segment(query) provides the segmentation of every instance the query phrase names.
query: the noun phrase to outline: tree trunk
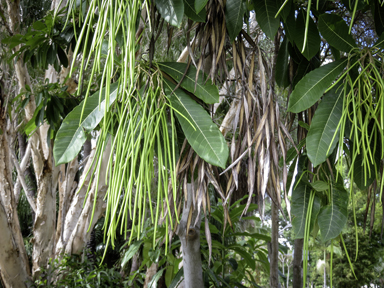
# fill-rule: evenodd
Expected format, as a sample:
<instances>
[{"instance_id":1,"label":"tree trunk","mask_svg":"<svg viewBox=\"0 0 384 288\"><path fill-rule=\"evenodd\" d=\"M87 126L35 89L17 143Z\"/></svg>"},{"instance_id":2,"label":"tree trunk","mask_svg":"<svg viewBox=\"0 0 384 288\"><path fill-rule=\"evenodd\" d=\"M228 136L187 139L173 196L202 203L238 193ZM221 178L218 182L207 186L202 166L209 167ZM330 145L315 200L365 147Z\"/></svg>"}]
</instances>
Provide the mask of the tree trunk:
<instances>
[{"instance_id":1,"label":"tree trunk","mask_svg":"<svg viewBox=\"0 0 384 288\"><path fill-rule=\"evenodd\" d=\"M323 267L324 273L324 279L323 277L324 281L324 288L326 288L326 253L324 250L324 269Z\"/></svg>"},{"instance_id":2,"label":"tree trunk","mask_svg":"<svg viewBox=\"0 0 384 288\"><path fill-rule=\"evenodd\" d=\"M278 233L279 221L278 216L279 210L275 203L272 200L272 220L272 225L271 242L269 245L268 249L270 253L270 286L272 287L276 287L276 288L280 287L278 269L278 260L279 262L278 255L279 244L278 239L279 235Z\"/></svg>"},{"instance_id":3,"label":"tree trunk","mask_svg":"<svg viewBox=\"0 0 384 288\"><path fill-rule=\"evenodd\" d=\"M294 242L294 250L293 269L293 288L302 288L302 267L303 247L303 239L295 239Z\"/></svg>"},{"instance_id":4,"label":"tree trunk","mask_svg":"<svg viewBox=\"0 0 384 288\"><path fill-rule=\"evenodd\" d=\"M148 268L147 269L144 285L144 288L149 288L149 286L148 286L153 277L156 273L158 268L158 263L152 263L152 265Z\"/></svg>"},{"instance_id":5,"label":"tree trunk","mask_svg":"<svg viewBox=\"0 0 384 288\"><path fill-rule=\"evenodd\" d=\"M192 198L194 194L191 189L191 185L188 184L188 201L184 204L184 208L181 219L179 224L177 233L181 241L181 244L183 256L184 278L184 282L185 288L200 288L204 287L203 277L202 272L202 267L200 247L200 232L201 216L197 214L197 209L193 212L190 226L187 232L186 230L187 228L188 216L189 216L192 203ZM197 224L194 226L195 222Z\"/></svg>"},{"instance_id":6,"label":"tree trunk","mask_svg":"<svg viewBox=\"0 0 384 288\"><path fill-rule=\"evenodd\" d=\"M287 268L287 280L286 287L289 288L289 269L290 265L288 263Z\"/></svg>"},{"instance_id":7,"label":"tree trunk","mask_svg":"<svg viewBox=\"0 0 384 288\"><path fill-rule=\"evenodd\" d=\"M11 164L9 146L7 135L6 121L4 116L7 113L0 108L0 129L2 132L0 135L0 229L1 233L0 242L0 273L6 287L28 287L30 279L29 275L30 270L19 223L13 190L12 172L11 170L13 166Z\"/></svg>"}]
</instances>

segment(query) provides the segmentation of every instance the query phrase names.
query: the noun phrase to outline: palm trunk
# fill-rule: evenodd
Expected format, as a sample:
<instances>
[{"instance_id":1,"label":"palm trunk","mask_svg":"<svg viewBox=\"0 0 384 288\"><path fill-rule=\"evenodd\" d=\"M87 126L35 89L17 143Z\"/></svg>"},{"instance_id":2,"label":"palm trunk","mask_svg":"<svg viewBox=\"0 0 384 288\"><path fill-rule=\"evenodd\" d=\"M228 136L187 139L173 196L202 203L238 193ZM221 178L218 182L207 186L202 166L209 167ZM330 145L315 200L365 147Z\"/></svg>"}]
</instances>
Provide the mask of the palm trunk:
<instances>
[{"instance_id":1,"label":"palm trunk","mask_svg":"<svg viewBox=\"0 0 384 288\"><path fill-rule=\"evenodd\" d=\"M188 216L189 216L192 203L192 198L193 194L194 194L190 188L192 186L188 185L188 200L184 208L181 219L179 224L177 233L181 241L181 244L183 256L184 278L184 282L185 288L200 288L204 287L202 268L200 245L200 229L201 219L200 215L197 215L197 209L193 212L192 217L191 224L187 232L186 230L187 228ZM199 217L198 221L195 220ZM196 223L195 227L193 225Z\"/></svg>"},{"instance_id":2,"label":"palm trunk","mask_svg":"<svg viewBox=\"0 0 384 288\"><path fill-rule=\"evenodd\" d=\"M279 238L278 229L279 224L278 213L278 208L275 203L272 202L272 225L271 242L269 246L270 266L270 283L271 287L276 287L276 288L280 287L278 271L278 251L279 247L278 236Z\"/></svg>"},{"instance_id":3,"label":"palm trunk","mask_svg":"<svg viewBox=\"0 0 384 288\"><path fill-rule=\"evenodd\" d=\"M303 247L303 239L295 239L294 242L294 249L293 270L293 288L302 288L302 267Z\"/></svg>"}]
</instances>

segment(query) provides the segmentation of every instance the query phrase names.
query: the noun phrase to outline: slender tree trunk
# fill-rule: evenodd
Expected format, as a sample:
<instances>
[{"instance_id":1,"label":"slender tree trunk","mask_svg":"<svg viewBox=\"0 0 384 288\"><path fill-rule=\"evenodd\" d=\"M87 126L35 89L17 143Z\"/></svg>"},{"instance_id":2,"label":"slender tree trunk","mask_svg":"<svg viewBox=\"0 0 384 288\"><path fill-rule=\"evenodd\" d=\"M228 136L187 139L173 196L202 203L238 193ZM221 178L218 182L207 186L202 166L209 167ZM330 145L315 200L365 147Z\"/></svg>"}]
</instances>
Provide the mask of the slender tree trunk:
<instances>
[{"instance_id":1,"label":"slender tree trunk","mask_svg":"<svg viewBox=\"0 0 384 288\"><path fill-rule=\"evenodd\" d=\"M272 224L271 243L269 244L270 268L270 283L271 287L276 287L276 288L280 287L278 269L278 260L279 262L278 255L279 244L278 239L279 236L278 231L279 221L278 216L279 210L275 203L272 200Z\"/></svg>"},{"instance_id":2,"label":"slender tree trunk","mask_svg":"<svg viewBox=\"0 0 384 288\"><path fill-rule=\"evenodd\" d=\"M324 288L326 288L326 253L324 250L324 269L323 267L324 273Z\"/></svg>"},{"instance_id":3,"label":"slender tree trunk","mask_svg":"<svg viewBox=\"0 0 384 288\"><path fill-rule=\"evenodd\" d=\"M187 232L186 230L187 228L188 216L189 216L192 203L193 192L191 189L191 185L188 185L188 199L184 206L182 217L179 224L177 233L181 241L181 244L183 256L184 278L184 282L185 288L200 288L204 287L203 277L202 272L202 267L200 245L200 232L201 216L197 214L197 209L193 212L192 217L191 224ZM195 220L199 217L198 221ZM195 222L197 224L194 226Z\"/></svg>"},{"instance_id":4,"label":"slender tree trunk","mask_svg":"<svg viewBox=\"0 0 384 288\"><path fill-rule=\"evenodd\" d=\"M290 265L287 265L287 278L286 287L289 288L289 272L290 270L289 269Z\"/></svg>"},{"instance_id":5,"label":"slender tree trunk","mask_svg":"<svg viewBox=\"0 0 384 288\"><path fill-rule=\"evenodd\" d=\"M294 250L293 269L293 288L302 288L302 267L303 247L303 239L295 239L294 242Z\"/></svg>"}]
</instances>

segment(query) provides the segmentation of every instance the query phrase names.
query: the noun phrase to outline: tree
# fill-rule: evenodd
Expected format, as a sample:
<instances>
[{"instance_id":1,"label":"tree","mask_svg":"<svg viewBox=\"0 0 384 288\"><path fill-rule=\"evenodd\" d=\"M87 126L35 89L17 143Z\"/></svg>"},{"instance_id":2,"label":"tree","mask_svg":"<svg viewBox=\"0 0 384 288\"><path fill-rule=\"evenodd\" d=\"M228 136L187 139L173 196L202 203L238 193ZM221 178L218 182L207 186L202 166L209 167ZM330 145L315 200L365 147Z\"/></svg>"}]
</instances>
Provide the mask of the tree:
<instances>
[{"instance_id":1,"label":"tree","mask_svg":"<svg viewBox=\"0 0 384 288\"><path fill-rule=\"evenodd\" d=\"M384 14L380 1L351 2L341 1L225 1L131 1L80 2L71 0L63 10L56 9L21 35L16 23L20 23L20 2L7 0L8 11L1 13L9 38L5 42L12 51L14 68L22 94L20 98L28 128L35 131L28 136L37 188L37 197L26 194L35 213L32 275L38 278L40 268L47 265L49 258L58 257L62 251L69 253L81 251L88 237L87 231L105 211L107 242L114 244L117 231L128 233L128 222L132 223L131 235L140 238L146 218L151 217L155 236L159 224L166 228L164 243L168 244L175 230L181 239L184 266L197 268L184 270L185 286L194 287L189 279L201 279L198 232L202 216L207 221L210 210L209 185L223 202L224 226L231 225L228 209L237 196L249 195L243 214L256 197L262 218L266 193L272 200L273 231L270 249L270 286L278 286L278 212L291 219L296 239L293 270L294 287L305 286L309 234L319 235L324 243L338 237L346 223L348 202L354 199L353 184L345 188L344 177L364 191L382 190L383 128L382 57L384 25L380 20ZM4 109L1 139L5 171L2 177L2 206L6 215L14 215L2 224L21 253L14 258L15 267L22 266L25 271L20 281L28 281L29 275L22 240L13 207L12 162L23 185L23 167L18 168L17 156L10 148L15 131L7 127L15 121ZM46 76L55 74L52 69L71 66L72 73L78 73L78 96L84 94L84 101L75 107L46 94L43 103L33 87L24 61L35 68L50 69ZM174 38L174 31L183 25L186 44L177 62L160 62L155 51L162 48L158 41L163 30L168 31L168 51ZM90 155L77 186L78 156L92 131L97 131L96 147ZM5 273L4 263L0 263L2 276L6 283L12 279L11 272ZM209 225L204 225L208 248L212 250ZM56 186L60 197L58 218L56 218ZM342 164L348 162L348 175L343 175ZM287 102L287 113L280 111L281 102ZM288 190L292 185L293 189L290 206ZM59 116L52 112L53 107L62 112ZM294 146L286 152L287 140ZM286 202L287 212L282 207L281 198ZM59 79L64 79L67 71L63 70ZM304 277L301 284L303 259Z\"/></svg>"}]
</instances>

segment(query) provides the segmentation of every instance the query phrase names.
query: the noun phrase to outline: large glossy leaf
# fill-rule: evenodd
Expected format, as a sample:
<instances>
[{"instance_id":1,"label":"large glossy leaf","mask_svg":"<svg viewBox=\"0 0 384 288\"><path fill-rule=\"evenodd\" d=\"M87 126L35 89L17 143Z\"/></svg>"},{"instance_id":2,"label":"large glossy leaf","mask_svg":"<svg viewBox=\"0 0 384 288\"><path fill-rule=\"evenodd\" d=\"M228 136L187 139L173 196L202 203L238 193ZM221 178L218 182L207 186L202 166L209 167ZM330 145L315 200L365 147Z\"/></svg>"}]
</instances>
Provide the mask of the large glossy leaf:
<instances>
[{"instance_id":1,"label":"large glossy leaf","mask_svg":"<svg viewBox=\"0 0 384 288\"><path fill-rule=\"evenodd\" d=\"M326 206L321 208L320 212L318 216L318 222L319 228L321 232L321 237L323 242L327 241L336 237L340 234L347 221L347 214L348 200L349 196L348 192L343 189L338 189L334 187L331 190L331 199L330 203Z\"/></svg>"},{"instance_id":2,"label":"large glossy leaf","mask_svg":"<svg viewBox=\"0 0 384 288\"><path fill-rule=\"evenodd\" d=\"M313 70L313 68L310 61L308 61L304 56L300 61L296 71L296 73L293 80L293 89L294 89L299 81L312 70Z\"/></svg>"},{"instance_id":3,"label":"large glossy leaf","mask_svg":"<svg viewBox=\"0 0 384 288\"><path fill-rule=\"evenodd\" d=\"M173 93L172 92L176 85L165 79L164 82L164 90L173 108L177 111L176 115L180 123L184 133L189 143L196 153L204 160L213 165L225 168L229 152L227 144L221 132L205 110L180 88Z\"/></svg>"},{"instance_id":4,"label":"large glossy leaf","mask_svg":"<svg viewBox=\"0 0 384 288\"><path fill-rule=\"evenodd\" d=\"M295 147L291 147L287 152L286 157L286 164L289 164L294 158L298 156L298 152L297 151L300 151L303 146L305 145L306 141L306 139L302 139L299 144ZM297 147L297 150L296 149Z\"/></svg>"},{"instance_id":5,"label":"large glossy leaf","mask_svg":"<svg viewBox=\"0 0 384 288\"><path fill-rule=\"evenodd\" d=\"M348 33L349 29L347 25L343 19L339 15L333 14L322 14L319 18L319 22L318 27L320 32L330 45L342 51L349 52L353 48L357 46L352 36Z\"/></svg>"},{"instance_id":6,"label":"large glossy leaf","mask_svg":"<svg viewBox=\"0 0 384 288\"><path fill-rule=\"evenodd\" d=\"M195 4L194 5L196 13L200 13L200 12L206 5L208 1L209 0L195 0Z\"/></svg>"},{"instance_id":7,"label":"large glossy leaf","mask_svg":"<svg viewBox=\"0 0 384 288\"><path fill-rule=\"evenodd\" d=\"M284 8L280 11L280 15L284 21L286 20L288 16L291 11L292 3L293 5L292 1L288 1L286 4L284 0L277 0L277 4L279 9L283 4L284 2L285 4ZM294 9L293 7L292 10Z\"/></svg>"},{"instance_id":8,"label":"large glossy leaf","mask_svg":"<svg viewBox=\"0 0 384 288\"><path fill-rule=\"evenodd\" d=\"M277 85L283 88L287 87L289 84L289 79L288 58L289 54L288 50L288 46L289 42L287 36L285 36L280 48L277 58L276 65L276 74L275 78Z\"/></svg>"},{"instance_id":9,"label":"large glossy leaf","mask_svg":"<svg viewBox=\"0 0 384 288\"><path fill-rule=\"evenodd\" d=\"M376 148L373 159L374 163L373 163L368 155L357 154L354 162L353 169L353 180L360 190L364 190L370 186L377 177L376 176L377 170L380 166L381 160L381 149L382 149L380 145L376 145ZM373 154L375 144L373 138L370 147ZM353 145L351 140L350 142L352 149L352 155L358 152L353 152ZM363 165L364 162L366 163ZM365 157L365 161L364 160Z\"/></svg>"},{"instance_id":10,"label":"large glossy leaf","mask_svg":"<svg viewBox=\"0 0 384 288\"><path fill-rule=\"evenodd\" d=\"M326 93L318 107L313 118L306 140L307 153L309 158L315 167L325 161L328 156L332 153L339 139L339 130L335 136L337 127L342 116L343 102L343 91L340 89L334 88L327 93Z\"/></svg>"},{"instance_id":11,"label":"large glossy leaf","mask_svg":"<svg viewBox=\"0 0 384 288\"><path fill-rule=\"evenodd\" d=\"M374 20L376 32L379 36L380 35L383 33L384 33L384 5L382 5L382 1L372 1L372 6L374 6L373 11L374 9L373 15L374 13Z\"/></svg>"},{"instance_id":12,"label":"large glossy leaf","mask_svg":"<svg viewBox=\"0 0 384 288\"><path fill-rule=\"evenodd\" d=\"M354 165L353 168L353 180L356 184L357 186L360 190L364 190L370 186L376 178L376 171L375 167L371 161L368 161L366 165L368 167L364 168L363 161L363 156L360 154L358 154L355 159Z\"/></svg>"},{"instance_id":13,"label":"large glossy leaf","mask_svg":"<svg viewBox=\"0 0 384 288\"><path fill-rule=\"evenodd\" d=\"M288 39L292 45L294 45L296 36L296 26L295 9L292 8L286 18L286 19L283 24L284 26L285 33L288 38Z\"/></svg>"},{"instance_id":14,"label":"large glossy leaf","mask_svg":"<svg viewBox=\"0 0 384 288\"><path fill-rule=\"evenodd\" d=\"M195 86L195 82L197 69L192 65L191 65L180 86L186 90L192 93L197 97L204 101L205 103L210 104L217 103L219 100L219 93L218 89L216 85L212 84L211 80L205 81L203 73L199 72L199 77ZM184 74L188 64L183 63L171 62L164 62L159 64L160 69L166 73L170 76L177 82L179 82Z\"/></svg>"},{"instance_id":15,"label":"large glossy leaf","mask_svg":"<svg viewBox=\"0 0 384 288\"><path fill-rule=\"evenodd\" d=\"M263 32L271 39L273 39L280 25L280 18L279 16L275 18L276 13L278 12L279 8L277 4L277 1L273 0L254 0L254 3L256 15L256 19Z\"/></svg>"},{"instance_id":16,"label":"large glossy leaf","mask_svg":"<svg viewBox=\"0 0 384 288\"><path fill-rule=\"evenodd\" d=\"M242 28L243 24L243 18L245 11L242 0L227 0L225 9L225 13L226 25L227 29L231 42L233 42L238 35Z\"/></svg>"},{"instance_id":17,"label":"large glossy leaf","mask_svg":"<svg viewBox=\"0 0 384 288\"><path fill-rule=\"evenodd\" d=\"M304 234L305 230L306 220L308 212L309 200L311 194L311 190L312 190L311 186L307 184L302 180L297 186L297 187L293 189L292 193L291 206L291 214L293 218L292 221L293 231L296 239L304 238ZM312 208L310 226L310 230L311 230L315 222L317 216L320 210L320 206L321 202L319 198L315 196Z\"/></svg>"},{"instance_id":18,"label":"large glossy leaf","mask_svg":"<svg viewBox=\"0 0 384 288\"><path fill-rule=\"evenodd\" d=\"M141 246L143 242L144 241L138 241L136 242L135 242L130 245L129 244L129 248L127 252L125 252L125 254L121 263L121 267L124 268L124 267L129 260L135 255Z\"/></svg>"},{"instance_id":19,"label":"large glossy leaf","mask_svg":"<svg viewBox=\"0 0 384 288\"><path fill-rule=\"evenodd\" d=\"M304 51L301 53L307 58L305 59L309 60L317 54L320 49L320 44L321 40L316 25L311 17L309 17L309 24L308 29L307 42ZM304 44L304 36L305 32L306 18L303 10L299 12L296 21L295 42L301 52Z\"/></svg>"},{"instance_id":20,"label":"large glossy leaf","mask_svg":"<svg viewBox=\"0 0 384 288\"><path fill-rule=\"evenodd\" d=\"M63 121L59 130L57 133L54 144L53 152L56 165L67 163L74 159L80 151L82 146L86 140L86 135L85 131L91 131L97 126L103 117L106 103L105 98L105 87L101 92L100 105L99 103L100 91L87 98L81 122L80 121L82 111L84 103L83 101L69 113ZM118 90L118 82L110 85L109 105L112 105L116 98Z\"/></svg>"},{"instance_id":21,"label":"large glossy leaf","mask_svg":"<svg viewBox=\"0 0 384 288\"><path fill-rule=\"evenodd\" d=\"M347 59L341 59L339 60L320 67L310 72L299 81L291 95L289 100L288 109L291 112L298 113L310 107L319 100L325 91L332 83L343 70L346 66L348 61Z\"/></svg>"},{"instance_id":22,"label":"large glossy leaf","mask_svg":"<svg viewBox=\"0 0 384 288\"><path fill-rule=\"evenodd\" d=\"M318 180L319 181L314 181L316 182L311 183L311 185L314 190L319 192L328 190L329 188L329 186L327 182L322 181Z\"/></svg>"},{"instance_id":23,"label":"large glossy leaf","mask_svg":"<svg viewBox=\"0 0 384 288\"><path fill-rule=\"evenodd\" d=\"M184 11L186 16L192 20L198 22L205 22L206 16L206 11L204 7L203 8L198 14L195 8L195 1L193 0L184 0Z\"/></svg>"},{"instance_id":24,"label":"large glossy leaf","mask_svg":"<svg viewBox=\"0 0 384 288\"><path fill-rule=\"evenodd\" d=\"M184 13L184 1L182 0L157 0L155 1L157 9L165 20L166 21L172 25L178 27L180 27Z\"/></svg>"}]
</instances>

